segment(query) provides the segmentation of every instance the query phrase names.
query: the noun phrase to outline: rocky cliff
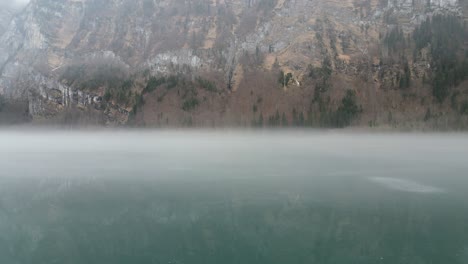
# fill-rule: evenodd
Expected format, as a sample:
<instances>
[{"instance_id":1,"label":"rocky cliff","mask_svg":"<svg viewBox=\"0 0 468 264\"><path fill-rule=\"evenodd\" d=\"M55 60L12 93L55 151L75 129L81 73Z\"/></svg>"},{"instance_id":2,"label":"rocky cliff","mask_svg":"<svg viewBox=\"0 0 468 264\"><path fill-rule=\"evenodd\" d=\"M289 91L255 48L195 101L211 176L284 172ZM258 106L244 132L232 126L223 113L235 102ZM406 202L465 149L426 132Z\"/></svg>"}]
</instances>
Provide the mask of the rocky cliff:
<instances>
[{"instance_id":1,"label":"rocky cliff","mask_svg":"<svg viewBox=\"0 0 468 264\"><path fill-rule=\"evenodd\" d=\"M13 13L7 8L2 8L0 11L0 34L3 34L6 30L13 16Z\"/></svg>"},{"instance_id":2,"label":"rocky cliff","mask_svg":"<svg viewBox=\"0 0 468 264\"><path fill-rule=\"evenodd\" d=\"M104 124L167 125L242 125L295 125L330 126L425 123L464 123L466 89L465 74L458 74L441 100L437 100L437 69L446 68L445 64L434 67L433 48L438 32L433 31L426 42L419 45L414 33L434 17L453 18L447 25L461 28L461 40L457 46L447 46L456 50L455 72L462 72L467 42L465 20L466 2L461 0L355 0L337 1L315 0L108 0L32 0L26 8L12 19L0 38L0 94L9 99L26 99L29 103L29 113L36 120L61 120L71 112L78 113L81 117L92 116Z\"/></svg>"}]
</instances>

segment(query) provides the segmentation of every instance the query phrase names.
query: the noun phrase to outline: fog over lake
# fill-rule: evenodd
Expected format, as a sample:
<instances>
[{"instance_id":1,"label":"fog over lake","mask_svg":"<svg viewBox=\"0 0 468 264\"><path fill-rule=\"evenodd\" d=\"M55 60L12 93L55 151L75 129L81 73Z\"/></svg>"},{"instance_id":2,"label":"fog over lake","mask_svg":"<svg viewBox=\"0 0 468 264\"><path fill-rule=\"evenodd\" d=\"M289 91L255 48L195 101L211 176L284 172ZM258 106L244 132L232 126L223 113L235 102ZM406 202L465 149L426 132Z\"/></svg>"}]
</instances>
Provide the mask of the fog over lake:
<instances>
[{"instance_id":1,"label":"fog over lake","mask_svg":"<svg viewBox=\"0 0 468 264\"><path fill-rule=\"evenodd\" d=\"M283 263L468 263L468 134L377 134L299 131L267 132L211 131L155 131L89 132L39 131L23 132L8 130L0 133L0 263Z\"/></svg>"}]
</instances>

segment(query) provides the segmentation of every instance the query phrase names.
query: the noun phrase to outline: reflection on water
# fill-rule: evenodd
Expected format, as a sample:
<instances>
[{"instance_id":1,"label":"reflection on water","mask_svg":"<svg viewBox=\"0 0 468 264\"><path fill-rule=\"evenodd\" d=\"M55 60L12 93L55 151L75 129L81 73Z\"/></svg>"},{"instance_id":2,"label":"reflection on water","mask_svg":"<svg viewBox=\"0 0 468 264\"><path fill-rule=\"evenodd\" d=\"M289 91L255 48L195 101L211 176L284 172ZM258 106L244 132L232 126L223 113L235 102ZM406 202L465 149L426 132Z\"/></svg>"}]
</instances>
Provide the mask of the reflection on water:
<instances>
[{"instance_id":1,"label":"reflection on water","mask_svg":"<svg viewBox=\"0 0 468 264\"><path fill-rule=\"evenodd\" d=\"M435 193L444 192L444 190L440 188L432 186L421 184L410 180L393 178L383 177L371 177L370 180L374 181L379 184L388 188L401 191L419 193Z\"/></svg>"},{"instance_id":2,"label":"reflection on water","mask_svg":"<svg viewBox=\"0 0 468 264\"><path fill-rule=\"evenodd\" d=\"M153 132L89 133L50 132L21 133L9 131L0 134L0 263L322 263L468 263L468 163L468 137L464 135L415 135L324 134L308 132L258 133L224 132Z\"/></svg>"}]
</instances>

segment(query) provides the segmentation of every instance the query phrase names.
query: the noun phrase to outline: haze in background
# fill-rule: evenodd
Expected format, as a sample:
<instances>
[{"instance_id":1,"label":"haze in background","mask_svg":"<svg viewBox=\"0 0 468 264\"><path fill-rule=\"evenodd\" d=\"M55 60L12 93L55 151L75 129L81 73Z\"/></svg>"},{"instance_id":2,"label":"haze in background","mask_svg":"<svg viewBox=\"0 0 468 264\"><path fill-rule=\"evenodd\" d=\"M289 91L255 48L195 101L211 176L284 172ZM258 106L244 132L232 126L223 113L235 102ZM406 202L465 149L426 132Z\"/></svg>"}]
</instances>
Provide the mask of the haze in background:
<instances>
[{"instance_id":1,"label":"haze in background","mask_svg":"<svg viewBox=\"0 0 468 264\"><path fill-rule=\"evenodd\" d=\"M29 0L0 0L0 8L7 8L18 9L23 7L29 3Z\"/></svg>"}]
</instances>

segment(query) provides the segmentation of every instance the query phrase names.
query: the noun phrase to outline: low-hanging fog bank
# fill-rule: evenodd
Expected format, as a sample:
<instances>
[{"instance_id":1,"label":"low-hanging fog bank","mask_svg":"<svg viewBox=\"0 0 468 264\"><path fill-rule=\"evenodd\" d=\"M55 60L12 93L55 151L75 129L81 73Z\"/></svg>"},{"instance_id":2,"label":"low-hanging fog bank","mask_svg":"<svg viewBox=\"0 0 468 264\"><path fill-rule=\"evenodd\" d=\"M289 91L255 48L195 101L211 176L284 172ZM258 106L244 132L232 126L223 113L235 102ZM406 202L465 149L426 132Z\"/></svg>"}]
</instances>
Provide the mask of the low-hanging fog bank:
<instances>
[{"instance_id":1,"label":"low-hanging fog bank","mask_svg":"<svg viewBox=\"0 0 468 264\"><path fill-rule=\"evenodd\" d=\"M105 263L173 263L216 264L257 263L261 264L302 263L344 264L355 258L358 263L468 263L468 209L466 205L468 181L468 134L383 134L284 132L183 131L108 132L26 131L0 131L0 245L15 245L0 247L0 263L47 263L51 259L58 263L82 264Z\"/></svg>"},{"instance_id":2,"label":"low-hanging fog bank","mask_svg":"<svg viewBox=\"0 0 468 264\"><path fill-rule=\"evenodd\" d=\"M464 134L380 134L301 132L177 131L94 132L39 131L33 132L6 131L0 132L0 163L6 175L35 177L62 176L69 177L74 176L85 177L90 175L118 177L148 175L155 179L171 175L175 177L221 177L228 175L252 178L275 177L310 177L328 175L348 175L362 177L381 177L402 178L429 175L439 178L447 175L446 171L460 172L468 170L466 159L468 155L468 136ZM18 161L24 164L18 172ZM41 168L43 173L37 173L37 168Z\"/></svg>"}]
</instances>

